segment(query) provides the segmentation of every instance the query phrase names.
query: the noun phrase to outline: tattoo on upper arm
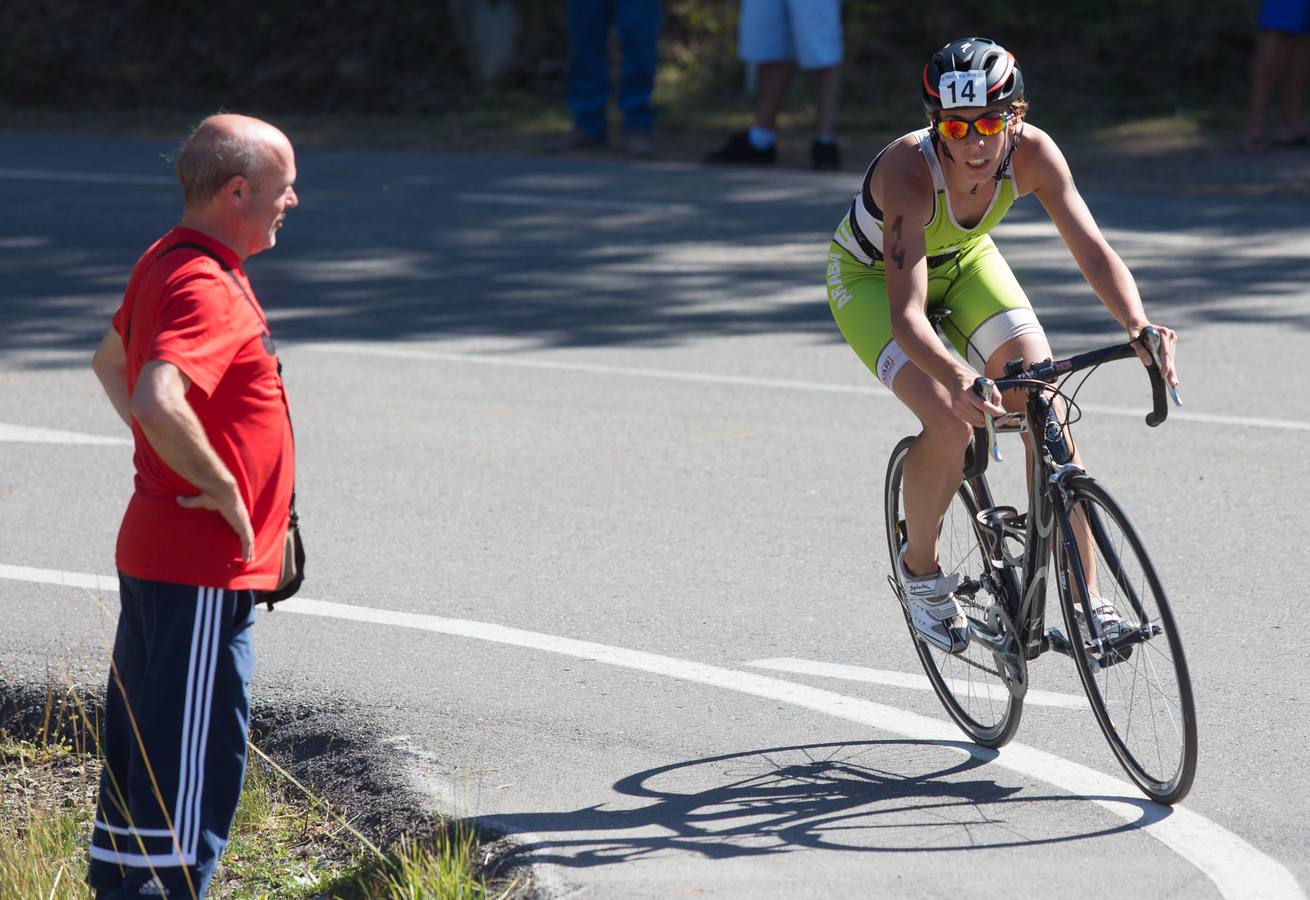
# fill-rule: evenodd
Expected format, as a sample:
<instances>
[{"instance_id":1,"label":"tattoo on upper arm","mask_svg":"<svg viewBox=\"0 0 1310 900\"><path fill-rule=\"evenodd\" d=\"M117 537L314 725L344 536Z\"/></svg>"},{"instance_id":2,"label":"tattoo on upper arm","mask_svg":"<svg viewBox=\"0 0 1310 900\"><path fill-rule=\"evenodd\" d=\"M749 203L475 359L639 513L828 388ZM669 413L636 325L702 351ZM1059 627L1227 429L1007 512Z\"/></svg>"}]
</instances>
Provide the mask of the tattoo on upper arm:
<instances>
[{"instance_id":1,"label":"tattoo on upper arm","mask_svg":"<svg viewBox=\"0 0 1310 900\"><path fill-rule=\"evenodd\" d=\"M901 247L899 242L903 240L903 216L898 215L894 221L891 228L894 238L889 254L889 258L896 263L898 269L903 269L904 265L905 249Z\"/></svg>"}]
</instances>

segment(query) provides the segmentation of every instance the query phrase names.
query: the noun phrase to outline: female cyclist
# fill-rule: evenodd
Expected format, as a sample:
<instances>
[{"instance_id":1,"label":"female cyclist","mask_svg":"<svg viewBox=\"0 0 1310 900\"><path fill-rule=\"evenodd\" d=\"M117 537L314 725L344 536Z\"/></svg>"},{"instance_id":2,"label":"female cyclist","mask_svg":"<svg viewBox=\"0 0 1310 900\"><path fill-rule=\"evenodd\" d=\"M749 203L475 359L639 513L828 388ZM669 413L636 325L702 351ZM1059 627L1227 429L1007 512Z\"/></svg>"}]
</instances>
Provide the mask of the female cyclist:
<instances>
[{"instance_id":1,"label":"female cyclist","mask_svg":"<svg viewBox=\"0 0 1310 900\"><path fill-rule=\"evenodd\" d=\"M968 632L961 609L937 563L937 537L946 510L961 481L964 454L974 427L984 425L983 414L1001 415L1003 402L1022 409L1021 397L978 397L971 388L979 374L1001 378L1006 361L1021 358L1030 363L1051 357L1049 343L1026 296L988 235L1019 196L1036 195L1098 298L1132 338L1149 323L1131 273L1104 238L1078 192L1062 154L1049 135L1027 122L1023 80L1013 55L992 40L969 37L946 45L934 54L923 69L922 94L931 125L893 141L874 158L830 247L826 277L830 306L842 334L861 360L919 419L923 428L906 459L903 491L908 540L901 550L897 570L913 625L922 637L947 653L966 648ZM1162 375L1174 386L1175 332L1156 324L1162 335ZM942 330L964 361L950 354L928 318L929 310L950 308ZM1118 616L1110 605L1093 608L1104 629L1114 629Z\"/></svg>"}]
</instances>

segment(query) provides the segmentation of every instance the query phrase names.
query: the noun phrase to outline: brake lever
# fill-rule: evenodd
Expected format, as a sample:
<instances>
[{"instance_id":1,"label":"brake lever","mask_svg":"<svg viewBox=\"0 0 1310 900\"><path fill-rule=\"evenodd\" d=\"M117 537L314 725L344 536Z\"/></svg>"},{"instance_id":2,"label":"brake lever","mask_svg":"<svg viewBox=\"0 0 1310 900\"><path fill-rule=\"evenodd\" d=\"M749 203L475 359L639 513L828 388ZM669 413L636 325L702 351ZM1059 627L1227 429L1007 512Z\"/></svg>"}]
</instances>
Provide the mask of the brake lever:
<instances>
[{"instance_id":1,"label":"brake lever","mask_svg":"<svg viewBox=\"0 0 1310 900\"><path fill-rule=\"evenodd\" d=\"M1163 374L1161 345L1163 338L1159 331L1153 326L1147 326L1140 331L1139 336L1159 371ZM1175 385L1166 382L1166 387L1175 406L1182 407L1179 391Z\"/></svg>"},{"instance_id":2,"label":"brake lever","mask_svg":"<svg viewBox=\"0 0 1310 900\"><path fill-rule=\"evenodd\" d=\"M989 453L996 462L1003 462L996 437L994 417L984 411L984 415ZM990 399L995 387L995 381L981 376L975 381L974 390L984 400Z\"/></svg>"}]
</instances>

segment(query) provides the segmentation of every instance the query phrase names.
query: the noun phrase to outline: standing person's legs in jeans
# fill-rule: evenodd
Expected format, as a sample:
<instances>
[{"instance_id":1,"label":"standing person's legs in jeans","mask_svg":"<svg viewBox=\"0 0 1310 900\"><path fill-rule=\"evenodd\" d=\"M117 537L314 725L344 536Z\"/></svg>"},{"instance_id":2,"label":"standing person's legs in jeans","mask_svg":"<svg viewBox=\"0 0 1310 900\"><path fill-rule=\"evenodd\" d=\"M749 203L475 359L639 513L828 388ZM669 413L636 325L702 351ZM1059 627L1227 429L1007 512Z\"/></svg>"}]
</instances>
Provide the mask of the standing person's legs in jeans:
<instances>
[{"instance_id":1,"label":"standing person's legs in jeans","mask_svg":"<svg viewBox=\"0 0 1310 900\"><path fill-rule=\"evenodd\" d=\"M1265 123L1270 102L1276 89L1281 89L1281 107L1283 115L1276 139L1282 143L1305 143L1308 137L1303 98L1310 62L1310 0L1266 0L1262 5L1252 64L1251 93L1246 132L1242 148L1248 152L1259 152L1266 148Z\"/></svg>"},{"instance_id":2,"label":"standing person's legs in jeans","mask_svg":"<svg viewBox=\"0 0 1310 900\"><path fill-rule=\"evenodd\" d=\"M661 20L660 0L617 0L617 22L620 39L622 62L618 104L623 116L623 132L651 135L654 117L651 100L658 60L657 46Z\"/></svg>"},{"instance_id":3,"label":"standing person's legs in jeans","mask_svg":"<svg viewBox=\"0 0 1310 900\"><path fill-rule=\"evenodd\" d=\"M608 37L613 22L616 0L569 0L568 11L570 54L567 77L567 104L573 116L575 132L590 138L599 143L605 140L607 133L606 111L610 92L610 67L608 49Z\"/></svg>"},{"instance_id":4,"label":"standing person's legs in jeans","mask_svg":"<svg viewBox=\"0 0 1310 900\"><path fill-rule=\"evenodd\" d=\"M1293 37L1288 79L1283 95L1284 130L1280 137L1283 142L1303 146L1310 142L1310 125L1307 121L1305 102L1305 92L1310 79L1310 12L1308 12L1305 29Z\"/></svg>"}]
</instances>

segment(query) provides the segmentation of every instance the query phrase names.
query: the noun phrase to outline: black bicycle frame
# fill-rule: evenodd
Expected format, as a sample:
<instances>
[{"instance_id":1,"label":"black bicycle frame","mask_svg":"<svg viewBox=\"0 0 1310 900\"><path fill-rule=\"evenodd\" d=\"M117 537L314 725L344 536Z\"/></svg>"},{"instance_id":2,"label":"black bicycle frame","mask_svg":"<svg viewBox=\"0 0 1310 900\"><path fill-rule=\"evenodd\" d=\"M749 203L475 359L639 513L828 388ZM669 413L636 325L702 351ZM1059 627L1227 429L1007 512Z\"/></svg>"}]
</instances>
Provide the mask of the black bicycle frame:
<instances>
[{"instance_id":1,"label":"black bicycle frame","mask_svg":"<svg viewBox=\"0 0 1310 900\"><path fill-rule=\"evenodd\" d=\"M1050 582L1058 504L1058 488L1048 480L1049 459L1061 466L1069 464L1072 458L1058 421L1053 436L1047 426L1054 420L1051 403L1039 390L1028 395L1025 423L1033 439L1032 466L1029 475L1028 510L1025 518L1024 537L1023 578L1005 587L1006 611L1020 631L1020 641L1025 659L1032 660L1047 648L1044 628L1046 596ZM984 477L985 464L982 471L971 473L967 481L981 510L993 506L993 499ZM997 577L1005 566L993 568L992 575ZM975 443L972 453L977 457L981 448ZM1056 503L1049 494L1057 490ZM993 540L1003 540L1003 535L996 535Z\"/></svg>"},{"instance_id":2,"label":"black bicycle frame","mask_svg":"<svg viewBox=\"0 0 1310 900\"><path fill-rule=\"evenodd\" d=\"M1007 615L1019 630L1024 659L1031 660L1053 646L1045 630L1045 604L1052 566L1059 567L1060 555L1055 553L1057 528L1070 571L1057 571L1057 577L1067 590L1072 587L1064 579L1074 579L1093 646L1104 649L1103 638L1091 609L1087 579L1065 496L1067 478L1086 473L1075 463L1065 429L1047 393L1049 385L1060 376L1136 354L1132 342L1101 349L1056 362L1048 360L1023 371L1022 360L1007 366L1007 377L994 383L998 389L1023 388L1027 390L1025 421L1032 445L1027 514L1023 531L1024 549L1022 580L1005 579L1002 583ZM980 511L995 506L984 477L988 445L995 440L990 420L988 430L975 429L975 438L966 457L965 476ZM1099 553L1106 559L1117 559L1117 553L1095 509L1085 508L1083 513ZM1166 419L1165 385L1157 366L1149 366L1154 408L1145 420L1153 427ZM1116 564L1113 574L1141 621L1145 620L1139 596ZM992 578L1003 575L1009 568L1003 564L992 567ZM976 388L984 396L991 383L982 378ZM1003 548L1003 529L992 536ZM1001 528L997 523L986 527Z\"/></svg>"}]
</instances>

